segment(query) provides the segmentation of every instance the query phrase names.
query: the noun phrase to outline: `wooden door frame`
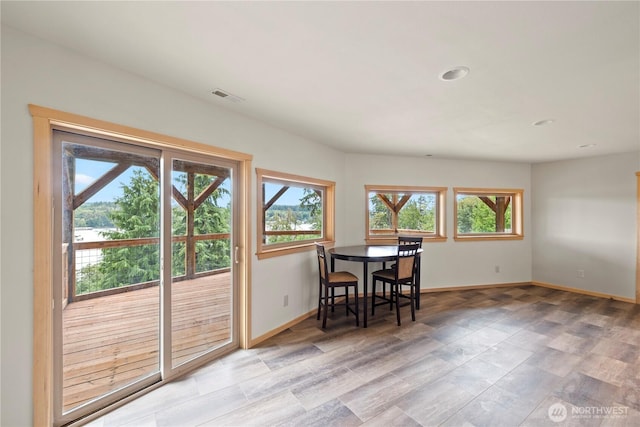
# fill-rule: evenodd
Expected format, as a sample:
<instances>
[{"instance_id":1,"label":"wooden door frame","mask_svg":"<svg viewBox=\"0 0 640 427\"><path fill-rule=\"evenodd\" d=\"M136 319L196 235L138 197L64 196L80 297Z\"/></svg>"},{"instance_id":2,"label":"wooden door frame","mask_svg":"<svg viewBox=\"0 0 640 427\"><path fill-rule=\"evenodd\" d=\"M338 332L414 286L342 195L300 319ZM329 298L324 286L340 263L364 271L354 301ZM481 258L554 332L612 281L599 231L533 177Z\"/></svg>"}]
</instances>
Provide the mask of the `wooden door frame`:
<instances>
[{"instance_id":1,"label":"wooden door frame","mask_svg":"<svg viewBox=\"0 0 640 427\"><path fill-rule=\"evenodd\" d=\"M171 147L177 149L238 161L238 175L242 183L241 196L238 201L239 219L237 240L240 244L239 259L236 269L239 276L239 343L241 348L249 348L251 341L250 299L251 295L251 245L250 208L251 168L252 156L247 154L124 126L34 105L28 105L33 122L33 228L33 323L33 371L32 386L33 426L50 426L54 424L53 411L53 279L53 220L52 216L54 187L52 175L53 128L60 128L88 132L95 134L114 136L154 146Z\"/></svg>"}]
</instances>

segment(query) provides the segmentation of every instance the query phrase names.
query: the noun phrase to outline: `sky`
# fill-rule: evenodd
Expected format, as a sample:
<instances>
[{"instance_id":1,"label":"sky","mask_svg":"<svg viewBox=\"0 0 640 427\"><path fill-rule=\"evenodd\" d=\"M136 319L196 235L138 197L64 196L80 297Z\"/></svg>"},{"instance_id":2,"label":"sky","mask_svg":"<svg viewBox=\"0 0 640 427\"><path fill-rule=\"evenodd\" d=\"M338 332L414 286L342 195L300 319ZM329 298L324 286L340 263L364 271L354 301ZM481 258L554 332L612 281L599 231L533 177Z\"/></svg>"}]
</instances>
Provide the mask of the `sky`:
<instances>
[{"instance_id":1,"label":"sky","mask_svg":"<svg viewBox=\"0 0 640 427\"><path fill-rule=\"evenodd\" d=\"M274 203L277 205L300 205L300 200L304 193L302 188L298 187L291 187ZM279 184L265 183L265 200L268 201L283 187Z\"/></svg>"},{"instance_id":2,"label":"sky","mask_svg":"<svg viewBox=\"0 0 640 427\"><path fill-rule=\"evenodd\" d=\"M76 159L75 194L78 194L103 175L112 168L116 164L107 162L92 161L81 159ZM112 201L117 197L122 196L122 191L121 187L123 183L129 182L133 174L133 168L130 168L126 171L91 198L89 202L103 202Z\"/></svg>"},{"instance_id":3,"label":"sky","mask_svg":"<svg viewBox=\"0 0 640 427\"><path fill-rule=\"evenodd\" d=\"M113 163L88 160L76 158L75 194L78 194L116 165ZM143 169L139 167L131 167L124 172L90 199L89 202L107 202L112 201L123 194L122 188L123 184L130 182L134 169ZM303 194L302 188L294 187L290 187L280 198L276 203L280 205L298 205L299 201ZM265 188L265 194L267 201L282 187L279 185L267 184ZM223 185L223 187L229 188L229 179ZM220 205L224 206L229 201L221 200Z\"/></svg>"}]
</instances>

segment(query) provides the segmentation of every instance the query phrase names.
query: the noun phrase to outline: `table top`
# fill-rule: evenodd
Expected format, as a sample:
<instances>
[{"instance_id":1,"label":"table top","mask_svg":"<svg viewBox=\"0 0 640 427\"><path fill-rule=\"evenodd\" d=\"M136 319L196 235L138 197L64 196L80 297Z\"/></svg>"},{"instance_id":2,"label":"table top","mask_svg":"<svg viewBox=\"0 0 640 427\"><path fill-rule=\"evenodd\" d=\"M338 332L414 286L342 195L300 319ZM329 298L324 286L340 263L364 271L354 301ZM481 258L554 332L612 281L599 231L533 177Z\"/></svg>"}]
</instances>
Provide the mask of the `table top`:
<instances>
[{"instance_id":1,"label":"table top","mask_svg":"<svg viewBox=\"0 0 640 427\"><path fill-rule=\"evenodd\" d=\"M328 251L332 258L351 261L370 262L378 262L391 261L396 259L398 247L397 245L359 245L357 246L353 246L337 247L329 249ZM421 248L418 252L422 252Z\"/></svg>"}]
</instances>

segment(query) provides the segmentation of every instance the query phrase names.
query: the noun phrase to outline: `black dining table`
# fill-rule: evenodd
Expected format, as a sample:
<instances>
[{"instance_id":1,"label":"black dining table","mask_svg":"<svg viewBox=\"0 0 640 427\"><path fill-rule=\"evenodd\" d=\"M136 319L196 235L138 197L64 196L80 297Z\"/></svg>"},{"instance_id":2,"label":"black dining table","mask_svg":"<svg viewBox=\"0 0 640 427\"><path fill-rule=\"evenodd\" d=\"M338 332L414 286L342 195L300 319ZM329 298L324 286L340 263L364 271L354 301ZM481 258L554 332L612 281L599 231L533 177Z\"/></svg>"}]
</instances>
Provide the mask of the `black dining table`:
<instances>
[{"instance_id":1,"label":"black dining table","mask_svg":"<svg viewBox=\"0 0 640 427\"><path fill-rule=\"evenodd\" d=\"M369 280L368 273L368 264L372 262L390 262L396 260L398 249L398 245L358 245L354 246L335 247L327 250L331 257L331 272L335 271L335 259L346 261L359 262L363 264L363 297L364 302L363 327L367 328L368 308L368 284ZM418 286L418 291L416 297L416 308L419 308L419 304L420 262L418 262L418 270L416 273L416 279ZM419 249L418 257L423 250ZM371 290L375 293L375 288Z\"/></svg>"}]
</instances>

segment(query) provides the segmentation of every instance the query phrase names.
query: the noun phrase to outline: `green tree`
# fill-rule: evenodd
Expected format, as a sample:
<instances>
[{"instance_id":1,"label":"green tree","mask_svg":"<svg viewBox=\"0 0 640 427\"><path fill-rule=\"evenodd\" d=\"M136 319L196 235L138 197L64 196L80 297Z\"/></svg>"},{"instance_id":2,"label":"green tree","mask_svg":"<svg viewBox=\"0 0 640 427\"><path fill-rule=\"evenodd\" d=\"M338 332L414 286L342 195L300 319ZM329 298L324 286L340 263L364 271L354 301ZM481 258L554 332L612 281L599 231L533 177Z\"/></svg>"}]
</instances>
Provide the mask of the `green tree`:
<instances>
[{"instance_id":1,"label":"green tree","mask_svg":"<svg viewBox=\"0 0 640 427\"><path fill-rule=\"evenodd\" d=\"M496 232L496 214L492 209L477 196L458 196L457 203L457 221L459 233L492 233ZM511 209L507 209L505 213L505 230L511 229ZM489 198L495 202L495 195Z\"/></svg>"},{"instance_id":2,"label":"green tree","mask_svg":"<svg viewBox=\"0 0 640 427\"><path fill-rule=\"evenodd\" d=\"M304 188L304 194L300 201L300 208L304 209L304 210L309 212L309 221L311 224L313 230L322 230L322 222L323 218L322 205L322 199L320 195L316 191L312 189Z\"/></svg>"},{"instance_id":3,"label":"green tree","mask_svg":"<svg viewBox=\"0 0 640 427\"><path fill-rule=\"evenodd\" d=\"M300 198L298 205L273 205L267 210L265 220L266 231L291 231L300 230L302 225L310 225L310 230L318 231L318 234L280 235L266 236L266 244L270 244L315 239L321 237L323 224L323 203L321 195L311 188L302 188L303 194Z\"/></svg>"},{"instance_id":4,"label":"green tree","mask_svg":"<svg viewBox=\"0 0 640 427\"><path fill-rule=\"evenodd\" d=\"M222 233L229 233L231 224L231 210L230 205L223 207L217 206L223 195L230 194L225 188L219 187L195 210L194 219L194 235ZM196 272L203 272L230 266L230 241L226 239L196 241ZM174 243L172 276L185 275L186 246L182 243ZM186 235L186 211L179 206L172 209L172 226L173 234L177 236ZM201 174L195 174L194 181L194 192L197 196L208 187L217 177ZM175 178L180 188L186 192L186 175L179 175Z\"/></svg>"},{"instance_id":5,"label":"green tree","mask_svg":"<svg viewBox=\"0 0 640 427\"><path fill-rule=\"evenodd\" d=\"M404 230L435 231L435 197L423 195L416 196L418 197L413 196L403 207L398 214L398 228Z\"/></svg>"},{"instance_id":6,"label":"green tree","mask_svg":"<svg viewBox=\"0 0 640 427\"><path fill-rule=\"evenodd\" d=\"M108 228L113 228L114 226L109 217L109 212L116 209L115 204L110 202L93 202L91 203L86 203L79 207L74 212L74 227Z\"/></svg>"},{"instance_id":7,"label":"green tree","mask_svg":"<svg viewBox=\"0 0 640 427\"><path fill-rule=\"evenodd\" d=\"M80 272L76 292L79 294L157 280L160 273L160 249L158 244L146 244L144 245L102 249L102 262L83 268ZM146 172L140 169L134 169L131 181L122 187L123 195L114 201L115 209L109 212L110 218L116 229L102 233L107 240L159 237L159 187L157 181ZM194 227L195 234L226 233L230 231L230 206L222 207L217 205L220 198L229 191L219 187L200 206L196 211ZM200 272L230 266L230 243L228 239L223 240L205 240L196 242L196 271ZM185 243L178 242L173 244L172 253L172 273L173 277L185 274ZM172 229L174 235L186 235L186 213L181 207L177 206L172 209ZM206 175L196 175L194 188L196 196L215 179ZM186 183L178 176L178 185Z\"/></svg>"},{"instance_id":8,"label":"green tree","mask_svg":"<svg viewBox=\"0 0 640 427\"><path fill-rule=\"evenodd\" d=\"M369 193L369 227L373 230L387 230L392 228L392 221L391 212L387 206L377 195L377 193ZM385 196L389 198L393 197L389 194Z\"/></svg>"},{"instance_id":9,"label":"green tree","mask_svg":"<svg viewBox=\"0 0 640 427\"><path fill-rule=\"evenodd\" d=\"M76 292L80 294L99 290L110 289L137 283L158 280L160 269L159 244L142 245L103 249L100 263L84 268L80 273ZM109 216L116 229L100 233L108 240L115 240L154 237L158 237L159 223L159 187L157 182L147 173L139 169L134 169L130 184L121 186L124 194L113 202L118 207L110 212Z\"/></svg>"},{"instance_id":10,"label":"green tree","mask_svg":"<svg viewBox=\"0 0 640 427\"><path fill-rule=\"evenodd\" d=\"M269 223L269 231L290 231L295 230L298 223L297 217L291 208L286 210L280 210L273 213L272 219ZM267 244L295 241L298 236L286 235L275 235L271 236L267 236Z\"/></svg>"}]
</instances>

